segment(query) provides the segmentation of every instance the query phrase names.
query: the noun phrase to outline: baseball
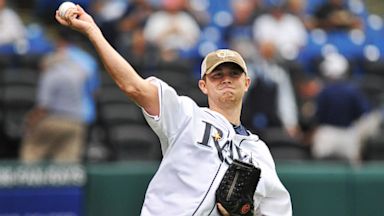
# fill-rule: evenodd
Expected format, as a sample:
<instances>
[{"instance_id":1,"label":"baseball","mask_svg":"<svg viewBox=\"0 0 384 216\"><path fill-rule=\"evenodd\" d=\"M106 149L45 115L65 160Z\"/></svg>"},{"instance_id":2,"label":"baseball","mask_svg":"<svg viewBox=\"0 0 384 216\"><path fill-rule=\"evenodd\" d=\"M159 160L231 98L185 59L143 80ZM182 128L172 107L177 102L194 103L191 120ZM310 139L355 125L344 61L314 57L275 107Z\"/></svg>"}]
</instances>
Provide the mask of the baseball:
<instances>
[{"instance_id":1,"label":"baseball","mask_svg":"<svg viewBox=\"0 0 384 216\"><path fill-rule=\"evenodd\" d=\"M58 12L59 10L59 15L64 18L66 13L69 8L76 7L76 6L73 2L65 1L67 2L63 2L59 7Z\"/></svg>"}]
</instances>

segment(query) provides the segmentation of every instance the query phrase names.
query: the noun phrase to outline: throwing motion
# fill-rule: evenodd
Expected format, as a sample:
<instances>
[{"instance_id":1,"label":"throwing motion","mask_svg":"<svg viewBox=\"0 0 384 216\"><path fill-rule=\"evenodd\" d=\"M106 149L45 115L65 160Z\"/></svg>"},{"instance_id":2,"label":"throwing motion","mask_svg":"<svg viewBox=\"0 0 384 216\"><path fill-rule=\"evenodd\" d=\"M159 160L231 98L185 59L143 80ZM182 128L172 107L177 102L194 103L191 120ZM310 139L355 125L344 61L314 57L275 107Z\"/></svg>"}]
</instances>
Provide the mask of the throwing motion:
<instances>
[{"instance_id":1,"label":"throwing motion","mask_svg":"<svg viewBox=\"0 0 384 216\"><path fill-rule=\"evenodd\" d=\"M168 216L193 215L197 216L242 215L291 216L292 212L290 195L279 179L275 170L275 164L267 146L257 135L252 134L241 125L240 118L243 97L250 84L250 79L247 74L247 67L242 57L235 51L226 49L218 50L207 55L201 65L201 78L198 83L199 88L207 96L209 108L200 107L189 97L178 95L173 88L160 79L153 77L144 79L138 75L134 69L107 41L90 15L78 6L70 9L62 19L56 12L56 18L62 25L67 26L86 35L96 50L107 71L124 93L141 107L148 123L160 139L163 158L158 170L149 184L141 212L142 216ZM247 203L239 208L234 208L218 204L216 193L223 178L234 182L230 188L231 192L237 191L242 182L249 182L247 176L254 176L252 185L256 185L256 189L252 189L250 198L253 205ZM244 167L245 173L236 168L226 174L227 169L234 161ZM257 172L246 170L260 170L260 179ZM229 178L224 175L236 175Z\"/></svg>"}]
</instances>

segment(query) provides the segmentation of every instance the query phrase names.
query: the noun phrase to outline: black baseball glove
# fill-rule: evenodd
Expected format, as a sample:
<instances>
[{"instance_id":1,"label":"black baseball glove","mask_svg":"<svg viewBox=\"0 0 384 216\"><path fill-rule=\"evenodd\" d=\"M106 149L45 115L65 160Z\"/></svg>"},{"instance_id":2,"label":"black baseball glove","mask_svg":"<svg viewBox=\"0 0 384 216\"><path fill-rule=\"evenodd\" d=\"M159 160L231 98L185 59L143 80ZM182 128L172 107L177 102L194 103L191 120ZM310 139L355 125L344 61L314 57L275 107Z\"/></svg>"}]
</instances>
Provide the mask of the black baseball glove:
<instances>
[{"instance_id":1,"label":"black baseball glove","mask_svg":"<svg viewBox=\"0 0 384 216\"><path fill-rule=\"evenodd\" d=\"M252 216L254 211L254 203L253 196L260 178L261 171L260 168L256 167L252 164L244 162L238 160L234 160L230 165L223 178L216 192L216 202L220 203L227 211L231 216Z\"/></svg>"}]
</instances>

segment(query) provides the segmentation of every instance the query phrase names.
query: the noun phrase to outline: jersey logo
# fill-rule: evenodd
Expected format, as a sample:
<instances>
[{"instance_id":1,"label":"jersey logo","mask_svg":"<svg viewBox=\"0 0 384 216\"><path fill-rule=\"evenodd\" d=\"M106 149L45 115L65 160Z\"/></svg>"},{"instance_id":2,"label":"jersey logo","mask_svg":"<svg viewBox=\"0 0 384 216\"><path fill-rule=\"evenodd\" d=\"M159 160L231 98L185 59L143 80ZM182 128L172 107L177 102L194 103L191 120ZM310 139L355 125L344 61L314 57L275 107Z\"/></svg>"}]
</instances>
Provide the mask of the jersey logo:
<instances>
[{"instance_id":1,"label":"jersey logo","mask_svg":"<svg viewBox=\"0 0 384 216\"><path fill-rule=\"evenodd\" d=\"M229 165L231 163L233 159L238 159L242 160L249 156L243 152L231 139L223 137L223 130L219 128L208 122L203 121L204 125L205 123L205 128L203 138L201 142L198 142L198 144L203 145L210 148L214 147L217 151L219 159L223 162L225 162Z\"/></svg>"},{"instance_id":2,"label":"jersey logo","mask_svg":"<svg viewBox=\"0 0 384 216\"><path fill-rule=\"evenodd\" d=\"M213 136L214 140L217 141L221 140L222 138L219 132L216 132Z\"/></svg>"}]
</instances>

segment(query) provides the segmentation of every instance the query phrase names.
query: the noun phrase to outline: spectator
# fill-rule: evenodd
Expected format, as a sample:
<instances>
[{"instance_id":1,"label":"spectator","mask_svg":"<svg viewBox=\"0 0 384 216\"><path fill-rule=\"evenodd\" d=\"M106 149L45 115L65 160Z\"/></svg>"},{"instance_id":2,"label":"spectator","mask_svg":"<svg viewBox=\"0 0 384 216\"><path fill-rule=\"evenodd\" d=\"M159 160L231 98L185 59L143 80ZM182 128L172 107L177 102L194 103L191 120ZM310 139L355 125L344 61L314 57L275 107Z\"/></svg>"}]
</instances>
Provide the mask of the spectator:
<instances>
[{"instance_id":1,"label":"spectator","mask_svg":"<svg viewBox=\"0 0 384 216\"><path fill-rule=\"evenodd\" d=\"M75 63L79 65L86 74L84 86L82 96L82 112L85 129L85 140L87 146L91 139L91 130L95 125L97 118L97 106L96 102L99 91L101 86L100 73L97 61L86 49L82 47L80 35L69 30L64 28L58 28L58 34L56 40L56 45L58 49L62 52L66 53L71 60Z\"/></svg>"},{"instance_id":2,"label":"spectator","mask_svg":"<svg viewBox=\"0 0 384 216\"><path fill-rule=\"evenodd\" d=\"M238 46L235 44L245 44L249 49L253 49L253 38L252 25L257 16L259 16L262 12L262 6L260 0L231 0L231 7L233 16L233 20L232 24L225 29L224 36L227 43L231 46ZM243 55L248 53L251 51L245 51Z\"/></svg>"},{"instance_id":3,"label":"spectator","mask_svg":"<svg viewBox=\"0 0 384 216\"><path fill-rule=\"evenodd\" d=\"M179 52L191 49L196 45L200 35L200 29L196 20L189 14L184 11L186 5L185 0L162 0L162 9L150 15L144 29L144 37L150 42L156 45L160 50L162 60L170 62L173 61L177 61L177 58L180 58Z\"/></svg>"},{"instance_id":4,"label":"spectator","mask_svg":"<svg viewBox=\"0 0 384 216\"><path fill-rule=\"evenodd\" d=\"M7 6L7 0L0 0L0 33L1 31L0 38L0 45L11 44L13 44L22 41L26 39L26 29L21 18L20 17L12 8L8 7Z\"/></svg>"},{"instance_id":5,"label":"spectator","mask_svg":"<svg viewBox=\"0 0 384 216\"><path fill-rule=\"evenodd\" d=\"M347 29L345 30L356 28L362 28L362 23L360 19L357 15L353 14L346 4L345 0L326 0L320 7L315 10L314 15L314 22L315 22L314 26L329 31L340 29Z\"/></svg>"},{"instance_id":6,"label":"spectator","mask_svg":"<svg viewBox=\"0 0 384 216\"><path fill-rule=\"evenodd\" d=\"M130 60L132 65L139 70L140 75L146 77L154 74L157 69L157 67L160 63L161 59L160 54L158 48L154 45L145 40L143 30L138 28L131 31L127 37L121 37L122 40L119 43L117 50L121 53L123 57Z\"/></svg>"},{"instance_id":7,"label":"spectator","mask_svg":"<svg viewBox=\"0 0 384 216\"><path fill-rule=\"evenodd\" d=\"M105 36L111 43L114 47L118 46L117 42L119 38L119 22L124 16L126 12L131 10L132 5L136 5L134 1L107 0L94 0L90 5L95 21L100 27L104 32Z\"/></svg>"},{"instance_id":8,"label":"spectator","mask_svg":"<svg viewBox=\"0 0 384 216\"><path fill-rule=\"evenodd\" d=\"M59 29L59 33L57 36L57 40L56 45L60 51L67 53L69 58L77 64L86 72L86 76L84 88L83 93L83 118L87 125L87 126L91 126L95 122L97 114L96 105L96 100L97 94L100 88L100 73L97 61L92 55L83 48L81 46L77 41L77 34L67 29Z\"/></svg>"},{"instance_id":9,"label":"spectator","mask_svg":"<svg viewBox=\"0 0 384 216\"><path fill-rule=\"evenodd\" d=\"M259 16L264 12L263 10L262 3L258 0L232 0L231 3L231 11L233 15L233 19L232 23L228 28L229 30L233 30L235 36L239 34L243 35L247 37L252 37L252 25L255 19ZM228 32L226 33L231 34L232 32Z\"/></svg>"},{"instance_id":10,"label":"spectator","mask_svg":"<svg viewBox=\"0 0 384 216\"><path fill-rule=\"evenodd\" d=\"M149 16L153 13L153 10L150 4L145 0L134 0L132 1L131 1L118 23L118 31L121 33L128 33L135 29L142 29L145 25L147 21Z\"/></svg>"},{"instance_id":11,"label":"spectator","mask_svg":"<svg viewBox=\"0 0 384 216\"><path fill-rule=\"evenodd\" d=\"M290 139L294 139L299 138L300 132L298 121L298 113L295 94L291 79L287 70L276 62L276 58L273 51L273 44L269 43L263 43L258 49L259 53L258 57L249 68L254 68L255 74L255 84L250 89L248 94L247 94L243 111L244 117L244 124L258 134L264 134L270 129L279 129L280 133L281 134Z\"/></svg>"},{"instance_id":12,"label":"spectator","mask_svg":"<svg viewBox=\"0 0 384 216\"><path fill-rule=\"evenodd\" d=\"M46 160L52 160L55 162L69 162L76 163L81 161L84 144L84 135L83 102L82 100L85 80L87 75L83 68L75 62L64 52L59 49L56 53L48 55L43 61L43 71L40 78L36 107L27 115L26 122L26 128L20 152L20 160L26 163L31 163L40 162Z\"/></svg>"},{"instance_id":13,"label":"spectator","mask_svg":"<svg viewBox=\"0 0 384 216\"><path fill-rule=\"evenodd\" d=\"M306 28L307 29L309 30L314 28L313 23L312 17L306 10L306 9L308 2L305 0L286 0L286 8L287 12L299 18Z\"/></svg>"},{"instance_id":14,"label":"spectator","mask_svg":"<svg viewBox=\"0 0 384 216\"><path fill-rule=\"evenodd\" d=\"M266 13L258 17L255 21L253 25L253 33L254 39L257 44L270 43L274 46L274 51L284 59L282 60L293 60L297 57L300 50L307 42L307 32L305 27L301 20L297 17L285 11L282 3L277 3L273 5L272 4L270 13Z\"/></svg>"},{"instance_id":15,"label":"spectator","mask_svg":"<svg viewBox=\"0 0 384 216\"><path fill-rule=\"evenodd\" d=\"M350 80L348 78L349 63L342 55L335 53L326 56L320 66L321 75L324 77L325 84L323 88L317 96L317 106L316 119L318 124L326 124L341 127L348 127L356 120L365 113L369 111L369 103L359 88Z\"/></svg>"},{"instance_id":16,"label":"spectator","mask_svg":"<svg viewBox=\"0 0 384 216\"><path fill-rule=\"evenodd\" d=\"M153 44L147 41L144 36L143 30L145 26L149 16L153 13L153 9L147 0L134 0L130 2L121 19L118 20L116 24L117 33L116 48L125 58L130 59L132 64L136 68L140 71L141 75L146 76L153 74L154 67L159 64L160 59L157 47Z\"/></svg>"},{"instance_id":17,"label":"spectator","mask_svg":"<svg viewBox=\"0 0 384 216\"><path fill-rule=\"evenodd\" d=\"M193 16L193 17L202 29L207 26L211 23L213 18L210 9L211 6L208 1L204 0L195 0L193 1L187 1L186 5L186 9L185 11Z\"/></svg>"},{"instance_id":18,"label":"spectator","mask_svg":"<svg viewBox=\"0 0 384 216\"><path fill-rule=\"evenodd\" d=\"M328 55L320 65L320 70L326 81L323 88L318 95L316 103L317 107L316 116L316 127L313 135L312 146L312 153L315 158L323 159L330 158L337 158L346 160L352 163L358 163L361 161L362 147L364 140L373 135L378 129L382 116L378 113L374 112L370 113L370 107L368 101L360 90L350 80L346 79L349 66L348 62L344 57L336 53Z\"/></svg>"}]
</instances>

